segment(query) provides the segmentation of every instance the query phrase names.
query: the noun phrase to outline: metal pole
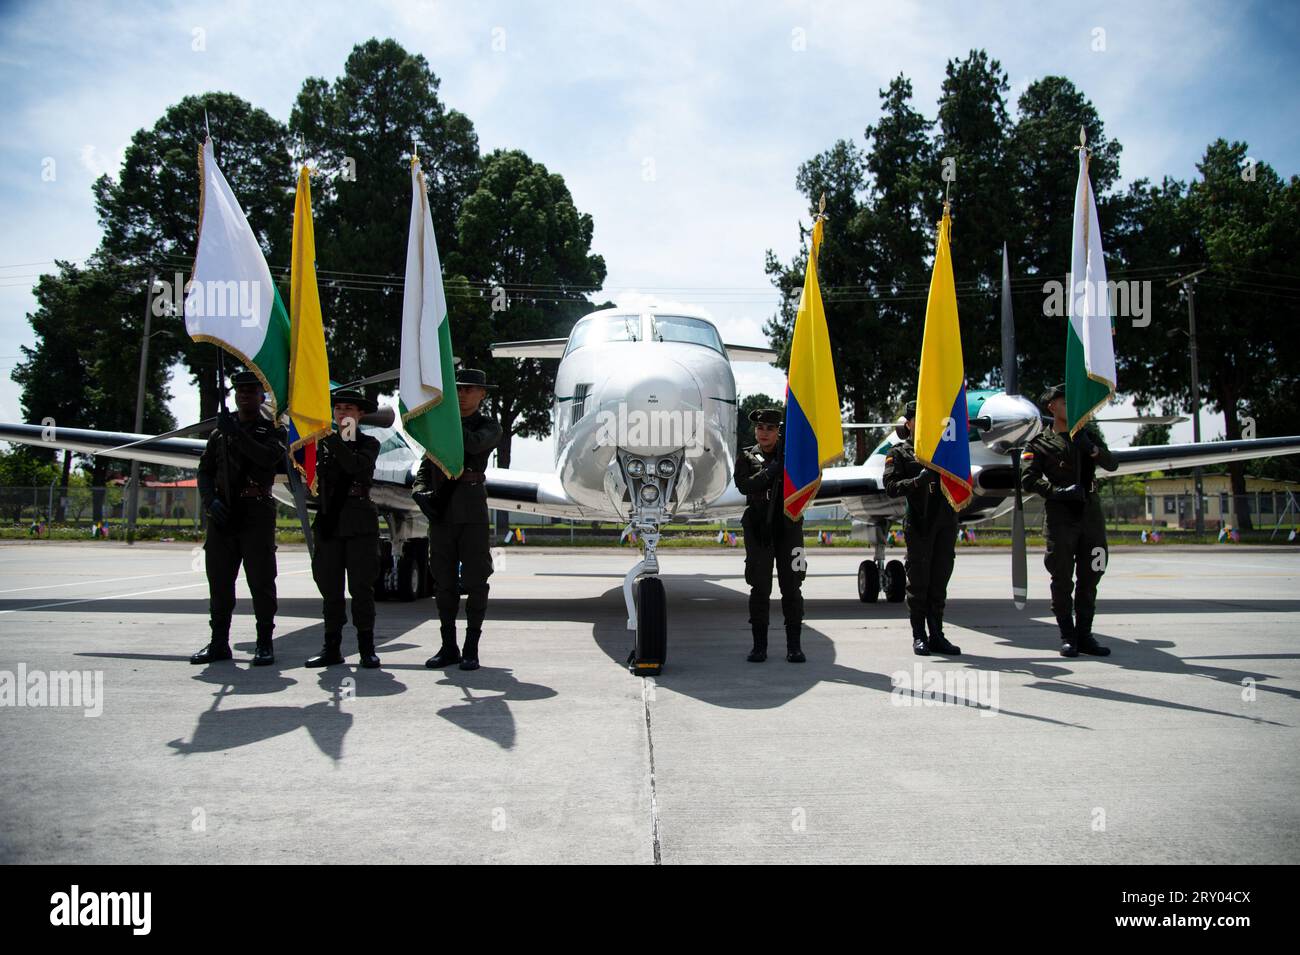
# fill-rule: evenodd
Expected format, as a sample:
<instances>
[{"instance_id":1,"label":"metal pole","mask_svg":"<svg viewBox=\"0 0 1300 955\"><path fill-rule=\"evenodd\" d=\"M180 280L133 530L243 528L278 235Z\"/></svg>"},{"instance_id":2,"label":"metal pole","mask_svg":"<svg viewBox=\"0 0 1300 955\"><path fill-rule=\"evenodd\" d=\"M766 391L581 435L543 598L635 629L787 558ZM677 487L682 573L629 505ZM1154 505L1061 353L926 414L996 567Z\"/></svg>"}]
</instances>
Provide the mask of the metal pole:
<instances>
[{"instance_id":1,"label":"metal pole","mask_svg":"<svg viewBox=\"0 0 1300 955\"><path fill-rule=\"evenodd\" d=\"M1192 402L1194 442L1201 443L1200 415L1200 402L1197 341L1194 305L1194 293L1195 279L1186 284L1188 307L1190 348ZM1198 538L1204 535L1203 480L1203 470L1198 466L1193 470L1196 496L1195 505L1195 527Z\"/></svg>"},{"instance_id":2,"label":"metal pole","mask_svg":"<svg viewBox=\"0 0 1300 955\"><path fill-rule=\"evenodd\" d=\"M139 366L135 418L135 433L141 434L143 427L145 388L147 372L149 342L151 331L152 297L157 274L151 269L146 290L144 317L144 327ZM138 505L138 497L140 473L140 462L134 459L131 464L127 521L127 544L134 544Z\"/></svg>"}]
</instances>

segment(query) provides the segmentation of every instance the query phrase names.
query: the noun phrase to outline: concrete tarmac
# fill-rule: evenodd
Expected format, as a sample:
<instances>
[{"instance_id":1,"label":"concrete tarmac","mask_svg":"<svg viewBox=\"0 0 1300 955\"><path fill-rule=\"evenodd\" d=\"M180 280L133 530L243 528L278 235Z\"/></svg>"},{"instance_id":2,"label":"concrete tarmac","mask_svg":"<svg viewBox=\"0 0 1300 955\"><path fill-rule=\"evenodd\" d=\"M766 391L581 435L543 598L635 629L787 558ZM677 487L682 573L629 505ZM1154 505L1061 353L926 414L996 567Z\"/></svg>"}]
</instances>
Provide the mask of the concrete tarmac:
<instances>
[{"instance_id":1,"label":"concrete tarmac","mask_svg":"<svg viewBox=\"0 0 1300 955\"><path fill-rule=\"evenodd\" d=\"M1111 657L1061 659L1040 554L1030 554L1030 606L1017 612L1010 601L1009 552L960 550L949 599L947 635L965 651L960 658L913 657L904 606L858 602L854 575L862 552L811 550L802 666L785 663L777 595L769 662L749 665L742 550L661 551L670 625L668 664L658 679L632 677L623 665L630 643L620 587L633 550L507 548L498 563L478 672L425 670L438 639L432 600L379 604L380 671L359 671L350 627L346 666L310 671L301 664L321 645L320 606L303 549L281 548L275 666L252 669L253 619L242 580L232 662L193 668L186 659L207 641L207 599L200 552L189 545L5 541L0 553L0 861L41 863L490 862L1292 863L1300 856L1300 548L1115 549L1101 588L1095 630Z\"/></svg>"}]
</instances>

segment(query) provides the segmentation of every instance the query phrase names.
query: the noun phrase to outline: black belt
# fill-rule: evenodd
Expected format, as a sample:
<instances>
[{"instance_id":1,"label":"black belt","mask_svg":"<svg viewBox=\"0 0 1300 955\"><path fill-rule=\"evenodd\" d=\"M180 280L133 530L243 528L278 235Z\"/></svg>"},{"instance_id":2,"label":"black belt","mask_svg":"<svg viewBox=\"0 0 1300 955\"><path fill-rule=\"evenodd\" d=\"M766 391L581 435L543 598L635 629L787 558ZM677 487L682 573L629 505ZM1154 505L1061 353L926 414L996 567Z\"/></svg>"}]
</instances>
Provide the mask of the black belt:
<instances>
[{"instance_id":1,"label":"black belt","mask_svg":"<svg viewBox=\"0 0 1300 955\"><path fill-rule=\"evenodd\" d=\"M241 489L239 495L242 498L267 498L271 497L271 488L268 486L249 485Z\"/></svg>"},{"instance_id":2,"label":"black belt","mask_svg":"<svg viewBox=\"0 0 1300 955\"><path fill-rule=\"evenodd\" d=\"M465 469L457 480L460 483L475 485L485 483L486 477L485 472Z\"/></svg>"}]
</instances>

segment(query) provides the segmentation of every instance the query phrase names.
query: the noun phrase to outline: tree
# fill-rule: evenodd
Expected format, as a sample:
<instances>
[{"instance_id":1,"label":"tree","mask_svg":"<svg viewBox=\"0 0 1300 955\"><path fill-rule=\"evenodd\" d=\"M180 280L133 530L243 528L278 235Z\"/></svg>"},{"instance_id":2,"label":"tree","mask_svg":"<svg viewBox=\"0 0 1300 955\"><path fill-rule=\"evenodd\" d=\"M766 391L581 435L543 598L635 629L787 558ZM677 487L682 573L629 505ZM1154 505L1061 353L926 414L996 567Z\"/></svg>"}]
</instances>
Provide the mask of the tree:
<instances>
[{"instance_id":1,"label":"tree","mask_svg":"<svg viewBox=\"0 0 1300 955\"><path fill-rule=\"evenodd\" d=\"M512 436L544 436L550 433L556 363L540 359L491 359L489 345L494 341L565 337L575 320L592 308L588 295L602 287L607 272L602 256L590 254L594 225L590 214L578 212L563 178L518 150L497 150L485 157L476 190L464 200L457 223L457 249L445 257L447 273L458 277L447 284L454 347L467 366L483 367L500 389L493 393L493 408L505 434L497 450L498 467L510 467Z\"/></svg>"},{"instance_id":2,"label":"tree","mask_svg":"<svg viewBox=\"0 0 1300 955\"><path fill-rule=\"evenodd\" d=\"M306 79L292 111L289 128L313 171L313 197L321 296L333 377L349 381L399 365L402 288L397 275L403 271L409 230L412 150L415 139L427 185L434 230L444 264L455 251L460 204L473 190L479 167L478 142L471 122L464 114L446 107L437 93L440 83L422 55L408 53L397 41L372 39L353 47L341 75L331 83L320 77Z\"/></svg>"},{"instance_id":3,"label":"tree","mask_svg":"<svg viewBox=\"0 0 1300 955\"><path fill-rule=\"evenodd\" d=\"M936 187L949 186L953 219L951 249L954 279L958 292L964 366L969 383L978 385L992 369L1000 367L1000 314L998 310L1003 243L1014 240L1013 229L1017 220L1014 169L1008 160L1011 126L1005 98L1009 86L1006 74L998 60L991 60L984 50L972 50L964 60L948 60L938 107L937 134L933 153L951 182L941 182L937 169L932 181Z\"/></svg>"},{"instance_id":4,"label":"tree","mask_svg":"<svg viewBox=\"0 0 1300 955\"><path fill-rule=\"evenodd\" d=\"M1171 429L1171 425L1151 423L1142 423L1129 444L1133 447L1152 446L1161 446L1168 445Z\"/></svg>"},{"instance_id":5,"label":"tree","mask_svg":"<svg viewBox=\"0 0 1300 955\"><path fill-rule=\"evenodd\" d=\"M59 274L42 276L34 291L38 308L27 316L36 338L35 347L20 346L24 357L11 376L22 388L21 400L23 415L30 421L52 420L55 427L79 427L124 432L133 431L138 379L136 373L143 330L144 284L131 266L93 262L84 269L59 261ZM144 427L155 432L171 430L176 425L166 406L171 396L167 388L168 366L164 349L152 349L145 384ZM94 503L96 521L102 517L102 490L114 459L97 456L91 458L91 483L98 491ZM60 497L66 497L70 474L71 452L64 452Z\"/></svg>"},{"instance_id":6,"label":"tree","mask_svg":"<svg viewBox=\"0 0 1300 955\"><path fill-rule=\"evenodd\" d=\"M910 106L912 87L901 74L881 91L882 117L864 133L871 148L865 151L845 139L801 166L795 183L814 212L821 193L826 193L829 220L818 268L841 399L859 422L885 416L903 394L914 391L928 273L926 261L928 218L937 208L926 209L927 174L933 154L928 138L930 123ZM779 311L764 327L772 347L780 353L779 366L788 369L788 348L807 265L809 230L801 225L801 253L785 266L768 250L765 270L782 295ZM865 460L871 449L864 431L854 431L851 457L857 464Z\"/></svg>"},{"instance_id":7,"label":"tree","mask_svg":"<svg viewBox=\"0 0 1300 955\"><path fill-rule=\"evenodd\" d=\"M102 175L92 187L103 234L98 256L104 262L131 266L139 286L145 285L150 267L157 267L160 279L175 283L175 272L185 277L192 265L197 245L200 187L197 155L210 126L216 157L270 263L288 262L291 238L294 182L285 126L234 94L215 92L186 97L168 109L152 128L137 131L128 147L118 181ZM179 329L177 334L156 339L153 348L168 365L182 357L200 391L200 414L206 418L215 413L218 399L215 346L190 341L178 317L167 319L164 326Z\"/></svg>"}]
</instances>

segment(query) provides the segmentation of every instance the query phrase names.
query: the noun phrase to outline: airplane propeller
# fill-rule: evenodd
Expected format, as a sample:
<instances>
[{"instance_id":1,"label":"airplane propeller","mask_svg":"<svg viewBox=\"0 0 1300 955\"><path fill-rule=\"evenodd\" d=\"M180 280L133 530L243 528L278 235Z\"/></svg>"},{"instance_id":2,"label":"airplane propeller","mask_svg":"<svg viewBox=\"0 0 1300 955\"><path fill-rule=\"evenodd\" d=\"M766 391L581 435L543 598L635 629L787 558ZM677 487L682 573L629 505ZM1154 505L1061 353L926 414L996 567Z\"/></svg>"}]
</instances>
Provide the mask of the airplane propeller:
<instances>
[{"instance_id":1,"label":"airplane propeller","mask_svg":"<svg viewBox=\"0 0 1300 955\"><path fill-rule=\"evenodd\" d=\"M1021 485L1021 448L1013 447L1008 452L1011 459L1014 477L1014 504L1012 538L1012 591L1014 603L1017 609L1023 610L1027 602L1027 562L1023 496ZM1002 370L1004 389L1008 395L1018 394L1014 320L1011 301L1010 281L1007 248L1004 242L1001 311Z\"/></svg>"},{"instance_id":2,"label":"airplane propeller","mask_svg":"<svg viewBox=\"0 0 1300 955\"><path fill-rule=\"evenodd\" d=\"M102 455L115 454L125 450L174 438L181 438L210 431L217 426L217 416L213 416L163 434L153 435L99 452ZM360 422L363 426L392 427L395 420L395 410L384 405L375 412L365 415ZM400 368L391 370L345 383L334 389L353 388L397 379L400 374Z\"/></svg>"}]
</instances>

